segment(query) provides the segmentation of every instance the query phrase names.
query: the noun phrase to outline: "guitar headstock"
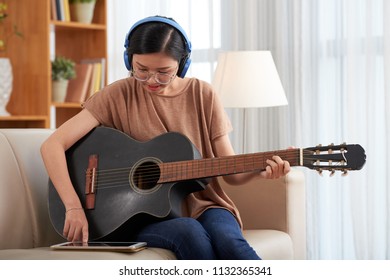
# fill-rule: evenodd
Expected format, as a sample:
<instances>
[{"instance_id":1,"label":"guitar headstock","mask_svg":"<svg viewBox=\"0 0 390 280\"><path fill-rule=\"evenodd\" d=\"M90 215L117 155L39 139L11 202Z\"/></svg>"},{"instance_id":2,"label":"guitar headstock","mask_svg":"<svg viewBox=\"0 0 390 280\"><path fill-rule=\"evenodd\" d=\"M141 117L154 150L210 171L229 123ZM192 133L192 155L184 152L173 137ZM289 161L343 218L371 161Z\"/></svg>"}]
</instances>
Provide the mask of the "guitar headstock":
<instances>
[{"instance_id":1,"label":"guitar headstock","mask_svg":"<svg viewBox=\"0 0 390 280\"><path fill-rule=\"evenodd\" d=\"M332 144L328 146L323 146L321 145L314 147L303 149L302 154L302 165L311 169L317 170L320 173L325 170L331 171L331 175L335 173L335 171L342 171L345 175L350 170L360 170L364 165L366 161L366 156L365 151L360 145L356 144L346 144L336 145Z\"/></svg>"}]
</instances>

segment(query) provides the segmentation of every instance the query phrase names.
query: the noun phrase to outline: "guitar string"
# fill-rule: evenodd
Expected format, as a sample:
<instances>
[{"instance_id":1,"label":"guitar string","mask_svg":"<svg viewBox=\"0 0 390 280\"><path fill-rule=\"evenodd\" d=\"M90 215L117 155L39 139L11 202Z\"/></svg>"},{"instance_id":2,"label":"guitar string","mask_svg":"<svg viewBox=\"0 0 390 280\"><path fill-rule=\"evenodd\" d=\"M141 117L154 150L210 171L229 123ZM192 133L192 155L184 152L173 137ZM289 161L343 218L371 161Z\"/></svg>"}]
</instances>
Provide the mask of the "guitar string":
<instances>
[{"instance_id":1,"label":"guitar string","mask_svg":"<svg viewBox=\"0 0 390 280\"><path fill-rule=\"evenodd\" d=\"M126 176L122 179L117 177L114 180L110 179L107 180L107 178L102 182L101 178L98 177L97 181L96 182L95 189L108 189L122 187L129 187L129 172L124 173ZM158 183L157 177L156 180L143 180L143 184L149 184L153 183L154 185L151 187L147 187L149 190L157 185L162 184L164 183ZM325 169L320 166L319 169ZM173 182L177 181L181 181L179 180L173 180ZM219 177L217 176L210 176L213 177ZM335 170L337 169L335 168L331 168ZM345 168L344 168L340 170L345 170ZM197 179L201 179L199 178L194 178ZM105 177L107 176L102 175ZM191 180L193 179L188 179ZM169 181L165 182L166 183Z\"/></svg>"},{"instance_id":2,"label":"guitar string","mask_svg":"<svg viewBox=\"0 0 390 280\"><path fill-rule=\"evenodd\" d=\"M211 160L207 163L204 162L200 164L196 163L192 163L195 161L190 161L186 164L184 160L183 162L177 163L163 163L163 165L170 165L169 169L178 169L177 167L183 168L187 170L195 169L200 171L209 170L215 168L225 167L233 161L226 161L225 164L221 164L215 165ZM123 167L121 168L111 169L99 170L95 170L96 174L100 175L104 173L108 174L112 174L114 175L123 170L127 172L127 171L132 169L134 167ZM245 159L240 159L233 162L235 166L255 166L254 160L249 161L249 162ZM141 168L144 173L151 171L156 171L156 169L161 170L158 168L156 168L157 164L151 167L145 166L140 166L140 170ZM314 160L305 160L311 162L316 161L316 158L311 158ZM288 157L283 159L292 161ZM342 161L334 161L335 163L339 162L342 163ZM255 167L251 169L256 169ZM200 168L204 167L204 169Z\"/></svg>"},{"instance_id":3,"label":"guitar string","mask_svg":"<svg viewBox=\"0 0 390 280\"><path fill-rule=\"evenodd\" d=\"M171 162L163 163L163 165L169 165L171 170L175 168L185 166L184 168L188 169L188 167L202 171L208 170L216 166L211 158L207 163L205 160L199 160L199 162L196 160L188 161L187 164L183 161L175 163L175 162L169 163ZM242 165L247 166L251 165L253 166L259 161L255 158L249 161L245 158L238 158L236 159L225 160L225 164L218 164L218 167L225 165L233 163L237 166L241 166ZM121 173L121 171L126 171L131 170L134 166L129 167L113 168L111 169L95 170L95 174L102 175L103 173L116 175L117 173ZM141 168L144 173L151 171L156 171L158 163L151 167L140 166L140 170ZM294 160L296 157L286 157L283 159L290 161ZM214 162L220 162L218 159ZM263 160L264 164L265 166L265 160ZM205 169L200 169L203 167Z\"/></svg>"},{"instance_id":4,"label":"guitar string","mask_svg":"<svg viewBox=\"0 0 390 280\"><path fill-rule=\"evenodd\" d=\"M116 187L120 187L124 186L128 187L130 183L130 180L128 176L122 180L118 179L112 180L106 180L105 182L101 182L98 178L95 184L95 189L103 189ZM160 184L168 183L172 182L185 181L184 179L180 180L180 179L170 181L158 182L158 181L157 177L156 180L148 180L144 179L141 184L139 183L137 184L133 182L133 184L137 185L138 186L146 186L147 189L148 188L152 188ZM186 179L189 180L194 180L199 179L201 178L197 178L193 179ZM324 168L320 167L319 170L324 170ZM219 177L217 176L209 176L212 177ZM337 169L331 168L335 171ZM341 170L345 170L347 169L343 169ZM148 185L152 185L151 187Z\"/></svg>"},{"instance_id":5,"label":"guitar string","mask_svg":"<svg viewBox=\"0 0 390 280\"><path fill-rule=\"evenodd\" d=\"M196 162L197 160L188 161L187 166L184 161L176 163L163 163L163 165L170 165L170 169L177 170L177 167L182 167L188 171L188 168L203 172L206 170L210 170L210 168L220 167L229 164L233 162L235 166L243 166L241 165L247 166L251 165L254 166L256 159L254 158L249 161L245 158L237 158L239 159L225 161L226 164L218 164L218 166L214 165L212 159L207 163L203 160ZM127 172L134 167L126 167L110 169L99 170L95 170L95 174L99 175L108 174L116 175L121 173L123 171ZM154 172L158 171L159 173L160 169L156 167L157 162L155 166L149 167L145 166L141 167L143 173L147 173L150 171ZM310 158L306 157L306 162L312 162L316 160L316 157ZM291 161L296 159L295 157L291 158L292 157L284 157L284 161L285 160Z\"/></svg>"},{"instance_id":6,"label":"guitar string","mask_svg":"<svg viewBox=\"0 0 390 280\"><path fill-rule=\"evenodd\" d=\"M188 176L188 174L192 174L195 179L201 176L194 176L194 173L198 172L199 173L203 172L206 170L215 170L222 166L215 167L217 166L203 166L204 168L198 165L195 171L193 171L195 166L191 166L191 169L188 169L188 165L183 167L183 164L172 164L170 169L176 172L172 172L179 175L173 177L172 181L179 180L183 178L183 176ZM126 180L128 180L128 175L132 167L117 169L113 171L109 170L97 172L97 175L100 176L101 181L103 181L102 178L107 179L111 183L113 182L112 177L123 174L126 175ZM142 177L143 181L147 183L146 179L150 178L152 182L156 181L157 177L159 177L161 172L159 168L143 168L142 173ZM251 165L251 163L236 161L236 165L240 165L245 168L246 166ZM247 170L241 170L244 172L254 171L259 170L263 170L259 168L254 168L252 167ZM227 171L229 172L220 175L227 175L236 173L241 171L236 171L238 172L232 171L233 172ZM341 163L339 166L332 165L334 167L343 167ZM204 177L212 177L212 175L206 176ZM321 165L316 167L321 168ZM323 168L328 167L326 166L322 166ZM163 178L166 180L168 178Z\"/></svg>"},{"instance_id":7,"label":"guitar string","mask_svg":"<svg viewBox=\"0 0 390 280\"><path fill-rule=\"evenodd\" d=\"M203 164L207 164L207 162L212 164L213 160L215 160L215 162L220 162L222 158L217 158L213 159L212 158L208 159L190 160L189 161L185 160L184 161L176 162L171 162L161 163L165 165L176 166L180 166L185 165L185 162L187 161L187 165L201 166ZM226 160L224 161L233 162L238 165L241 164L251 164L250 162L248 163L248 159L243 156L241 157L236 157L234 156L230 158L229 157L223 158ZM114 173L118 171L132 169L133 167L129 166L131 167L112 168L110 169L98 170L94 171L98 174L103 173ZM296 160L296 155L291 155L282 158L285 160L291 161ZM253 156L250 161L258 161L258 159L262 159L265 162L266 159L259 155L260 156ZM158 165L156 162L154 166L149 169L150 170L154 171L155 169L155 165ZM143 166L142 170L145 171L149 170Z\"/></svg>"},{"instance_id":8,"label":"guitar string","mask_svg":"<svg viewBox=\"0 0 390 280\"><path fill-rule=\"evenodd\" d=\"M111 170L103 170L95 172L97 180L96 187L100 187L113 184L122 183L128 183L129 179L129 174L132 168L133 167L125 167L127 168L122 168ZM157 182L160 176L160 169L153 168L149 169L149 170L145 168L142 173L147 175L142 176L142 181L144 184L153 183ZM175 176L173 181L180 181L180 179L174 179L177 177L183 177L183 174L187 174L190 172L177 171L177 168L175 167L184 165L183 164L178 164L173 164L172 170L176 169L176 170L175 174L179 174L179 176ZM201 173L207 170L210 170L210 168L206 166L204 167L198 167L196 171ZM244 161L236 161L237 166L246 162ZM233 172L230 174L238 173L242 173L240 172ZM256 171L252 169L248 171ZM215 177L213 176L205 176L208 177ZM197 177L196 179L201 179ZM257 170L260 171L260 169Z\"/></svg>"},{"instance_id":9,"label":"guitar string","mask_svg":"<svg viewBox=\"0 0 390 280\"><path fill-rule=\"evenodd\" d=\"M122 168L110 170L105 170L107 171L102 170L97 172L98 174L97 187L101 188L105 186L109 186L115 183L122 183L128 185L129 177L129 173L132 167L125 167L127 168ZM156 168L152 168L149 170L145 167L142 174L147 174L144 176L142 176L142 183L146 184L151 183L157 183L160 176L160 169L156 170ZM179 176L175 176L173 181L179 181L185 179L178 179L188 175L190 172L186 171L174 172L175 174L179 174ZM242 162L236 159L236 164L245 164L249 165L244 158L239 158L245 160ZM198 172L204 172L204 170L210 170L209 166L201 170L198 165ZM172 164L174 168L175 165L180 166L184 165L181 162L176 164ZM115 175L126 175L122 178ZM111 179L114 175L116 179ZM252 169L248 171L256 171ZM242 172L248 172L247 170ZM215 177L210 175L209 177ZM320 168L322 166L317 166ZM198 177L194 179L199 179Z\"/></svg>"}]
</instances>

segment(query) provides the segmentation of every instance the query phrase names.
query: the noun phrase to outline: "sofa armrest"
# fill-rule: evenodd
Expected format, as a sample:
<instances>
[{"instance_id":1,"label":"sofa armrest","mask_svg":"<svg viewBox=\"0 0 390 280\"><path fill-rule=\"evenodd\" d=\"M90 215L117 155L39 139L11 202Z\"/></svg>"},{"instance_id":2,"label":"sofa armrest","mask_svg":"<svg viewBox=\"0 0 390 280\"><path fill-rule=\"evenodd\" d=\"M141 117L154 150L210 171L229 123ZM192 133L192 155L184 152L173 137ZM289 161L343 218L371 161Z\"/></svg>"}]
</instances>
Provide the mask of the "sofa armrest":
<instances>
[{"instance_id":1,"label":"sofa armrest","mask_svg":"<svg viewBox=\"0 0 390 280\"><path fill-rule=\"evenodd\" d=\"M219 179L219 181L228 195L234 202L238 208L244 225L244 229L271 229L286 232L292 239L295 259L305 259L306 255L306 223L305 190L304 176L301 170L293 169L288 175L276 180L271 180L256 178L243 185L235 186L227 184L223 179Z\"/></svg>"},{"instance_id":2,"label":"sofa armrest","mask_svg":"<svg viewBox=\"0 0 390 280\"><path fill-rule=\"evenodd\" d=\"M0 198L1 210L8 219L0 219L0 235L5 236L0 242L0 249L11 248L31 248L35 247L46 246L63 240L55 231L50 222L47 205L48 176L40 154L40 147L42 143L52 132L52 130L46 129L0 129L0 140L1 150L0 167L1 167ZM5 238L10 234L11 238Z\"/></svg>"}]
</instances>

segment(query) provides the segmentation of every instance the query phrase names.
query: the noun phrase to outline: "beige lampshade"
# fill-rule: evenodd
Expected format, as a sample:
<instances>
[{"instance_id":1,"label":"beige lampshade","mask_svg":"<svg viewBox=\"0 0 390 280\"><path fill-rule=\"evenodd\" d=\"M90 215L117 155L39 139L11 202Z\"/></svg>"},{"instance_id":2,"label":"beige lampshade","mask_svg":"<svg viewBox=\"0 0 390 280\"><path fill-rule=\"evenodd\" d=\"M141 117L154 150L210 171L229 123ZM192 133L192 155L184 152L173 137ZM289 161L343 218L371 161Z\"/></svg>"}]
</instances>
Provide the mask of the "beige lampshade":
<instances>
[{"instance_id":1,"label":"beige lampshade","mask_svg":"<svg viewBox=\"0 0 390 280\"><path fill-rule=\"evenodd\" d=\"M238 108L264 107L281 106L288 104L281 82L270 51L232 51L230 52L224 52L219 54L217 66L212 83L215 89L220 95L223 103L225 107Z\"/></svg>"}]
</instances>

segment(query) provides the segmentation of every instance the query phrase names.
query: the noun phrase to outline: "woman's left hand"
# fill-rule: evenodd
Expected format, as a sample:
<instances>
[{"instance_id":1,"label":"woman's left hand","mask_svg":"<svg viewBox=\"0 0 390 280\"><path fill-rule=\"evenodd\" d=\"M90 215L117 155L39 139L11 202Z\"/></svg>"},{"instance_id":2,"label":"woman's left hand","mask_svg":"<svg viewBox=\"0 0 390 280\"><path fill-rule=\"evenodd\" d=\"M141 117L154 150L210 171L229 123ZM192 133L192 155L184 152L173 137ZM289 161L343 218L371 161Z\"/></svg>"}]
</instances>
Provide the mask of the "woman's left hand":
<instances>
[{"instance_id":1,"label":"woman's left hand","mask_svg":"<svg viewBox=\"0 0 390 280\"><path fill-rule=\"evenodd\" d=\"M260 172L260 176L265 179L276 179L286 175L291 169L289 162L281 159L279 156L273 156L272 159L269 159L266 161L268 165L264 171Z\"/></svg>"}]
</instances>

